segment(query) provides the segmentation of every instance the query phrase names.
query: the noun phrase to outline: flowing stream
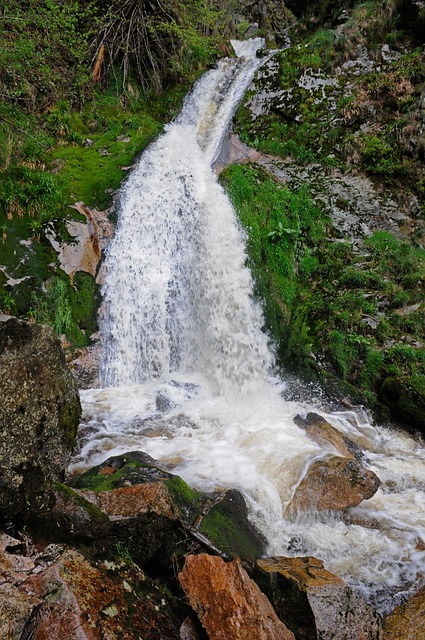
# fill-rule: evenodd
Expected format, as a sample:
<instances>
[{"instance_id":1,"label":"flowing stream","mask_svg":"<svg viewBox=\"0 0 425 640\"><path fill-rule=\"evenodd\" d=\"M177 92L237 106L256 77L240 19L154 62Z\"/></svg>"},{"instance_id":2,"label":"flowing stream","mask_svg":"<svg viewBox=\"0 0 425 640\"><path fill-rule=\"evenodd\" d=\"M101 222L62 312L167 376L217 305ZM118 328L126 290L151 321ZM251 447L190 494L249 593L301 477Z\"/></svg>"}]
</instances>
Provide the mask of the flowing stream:
<instances>
[{"instance_id":1,"label":"flowing stream","mask_svg":"<svg viewBox=\"0 0 425 640\"><path fill-rule=\"evenodd\" d=\"M143 154L123 189L116 234L106 257L101 326L103 345L101 376L103 388L82 391L83 421L80 431L80 450L73 462L73 471L83 470L117 454L140 449L171 467L193 487L208 491L233 487L243 492L250 509L250 518L267 537L271 555L315 555L384 612L389 609L422 580L425 570L425 470L422 447L413 437L374 426L362 411L326 414L317 398L303 404L282 400L285 382L273 375L273 350L263 329L262 307L253 298L252 278L246 266L245 239L230 203L212 170L233 113L262 61L253 55L260 42L253 41L250 49L238 51L239 58L225 59L200 79L185 102L181 114ZM365 465L379 475L382 485L374 497L344 515L312 514L290 518L284 512L311 462L331 455L308 438L293 422L294 417L312 410L321 414L333 425L359 444L365 452Z\"/></svg>"}]
</instances>

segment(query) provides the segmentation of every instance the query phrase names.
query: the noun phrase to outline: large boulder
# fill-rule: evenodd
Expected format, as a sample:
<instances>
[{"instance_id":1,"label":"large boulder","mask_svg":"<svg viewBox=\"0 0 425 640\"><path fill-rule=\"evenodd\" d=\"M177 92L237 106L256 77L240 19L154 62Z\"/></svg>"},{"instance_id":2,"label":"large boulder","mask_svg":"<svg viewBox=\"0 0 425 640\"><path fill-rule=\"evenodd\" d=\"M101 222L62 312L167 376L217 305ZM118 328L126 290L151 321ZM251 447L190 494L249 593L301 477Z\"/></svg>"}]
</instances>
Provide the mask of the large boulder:
<instances>
[{"instance_id":1,"label":"large boulder","mask_svg":"<svg viewBox=\"0 0 425 640\"><path fill-rule=\"evenodd\" d=\"M182 572L178 576L181 585L186 594L190 604L197 614L210 640L244 640L251 638L257 640L295 640L294 636L278 618L269 601L247 574L238 559L226 564L221 558L204 554L188 556Z\"/></svg>"},{"instance_id":2,"label":"large boulder","mask_svg":"<svg viewBox=\"0 0 425 640\"><path fill-rule=\"evenodd\" d=\"M371 498L379 488L380 481L374 472L366 469L355 459L336 456L332 456L324 460L319 460L311 464L305 476L301 481L287 510L289 515L315 510L319 511L334 510L342 511L350 507L356 506L365 499Z\"/></svg>"},{"instance_id":3,"label":"large boulder","mask_svg":"<svg viewBox=\"0 0 425 640\"><path fill-rule=\"evenodd\" d=\"M193 490L179 477L162 468L158 462L143 452L135 451L110 458L73 479L69 486L59 483L55 484L51 508L32 520L33 530L37 535L48 535L57 540L79 547L89 545L92 557L99 557L112 552L117 545L124 546L135 562L142 566L152 561L167 567L178 543L180 553L186 553L194 541L205 549L213 551L227 557L238 556L251 563L265 553L266 541L249 521L245 500L239 492L231 490L215 494L206 494Z\"/></svg>"},{"instance_id":4,"label":"large boulder","mask_svg":"<svg viewBox=\"0 0 425 640\"><path fill-rule=\"evenodd\" d=\"M94 565L74 549L64 549L57 545L50 545L38 554L33 548L26 557L18 552L19 541L0 536L0 569L3 579L0 585L0 637L12 640L58 638L62 640L97 640L101 638L119 638L123 640L180 640L179 629L181 622L176 615L168 595L135 565L124 561L114 563L108 560Z\"/></svg>"},{"instance_id":5,"label":"large boulder","mask_svg":"<svg viewBox=\"0 0 425 640\"><path fill-rule=\"evenodd\" d=\"M364 468L362 464L363 453L360 446L330 424L320 415L313 413L309 413L304 416L297 415L294 419L295 424L306 432L308 436L329 453L328 458L316 461L311 465L300 483L288 508L288 514L313 510L344 510L349 507L356 506L363 500L373 497L380 484L378 477L371 471Z\"/></svg>"},{"instance_id":6,"label":"large boulder","mask_svg":"<svg viewBox=\"0 0 425 640\"><path fill-rule=\"evenodd\" d=\"M323 448L331 452L336 453L346 458L354 458L360 461L363 456L362 451L358 445L344 434L334 427L321 416L315 413L308 413L304 416L297 415L294 419L295 424L306 432L308 436Z\"/></svg>"},{"instance_id":7,"label":"large boulder","mask_svg":"<svg viewBox=\"0 0 425 640\"><path fill-rule=\"evenodd\" d=\"M47 487L54 481L62 479L75 443L81 408L77 387L66 363L59 339L49 327L26 322L3 315L0 319L0 519L12 518L27 511L36 511L45 506Z\"/></svg>"},{"instance_id":8,"label":"large boulder","mask_svg":"<svg viewBox=\"0 0 425 640\"><path fill-rule=\"evenodd\" d=\"M318 559L311 557L288 558L284 557L273 557L258 560L254 572L254 578L273 605L279 617L294 634L298 640L373 640L381 639L381 621L370 605L344 583L339 577L324 569L323 563Z\"/></svg>"},{"instance_id":9,"label":"large boulder","mask_svg":"<svg viewBox=\"0 0 425 640\"><path fill-rule=\"evenodd\" d=\"M412 598L405 603L395 608L393 612L385 618L383 640L418 640L425 637L425 587L422 587Z\"/></svg>"}]
</instances>

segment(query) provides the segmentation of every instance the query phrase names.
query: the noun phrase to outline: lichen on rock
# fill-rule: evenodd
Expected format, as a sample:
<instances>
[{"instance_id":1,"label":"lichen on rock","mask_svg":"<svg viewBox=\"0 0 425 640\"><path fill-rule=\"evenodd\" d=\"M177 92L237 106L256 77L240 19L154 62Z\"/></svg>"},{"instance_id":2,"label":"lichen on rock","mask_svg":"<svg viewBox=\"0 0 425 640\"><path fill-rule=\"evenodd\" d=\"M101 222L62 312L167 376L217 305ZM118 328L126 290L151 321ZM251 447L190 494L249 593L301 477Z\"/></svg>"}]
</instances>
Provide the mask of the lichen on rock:
<instances>
[{"instance_id":1,"label":"lichen on rock","mask_svg":"<svg viewBox=\"0 0 425 640\"><path fill-rule=\"evenodd\" d=\"M51 328L3 316L0 320L0 473L0 515L2 519L19 517L28 512L37 511L47 506L48 498L47 491L53 482L63 479L65 471L75 444L81 409L77 387L67 365L59 340Z\"/></svg>"}]
</instances>

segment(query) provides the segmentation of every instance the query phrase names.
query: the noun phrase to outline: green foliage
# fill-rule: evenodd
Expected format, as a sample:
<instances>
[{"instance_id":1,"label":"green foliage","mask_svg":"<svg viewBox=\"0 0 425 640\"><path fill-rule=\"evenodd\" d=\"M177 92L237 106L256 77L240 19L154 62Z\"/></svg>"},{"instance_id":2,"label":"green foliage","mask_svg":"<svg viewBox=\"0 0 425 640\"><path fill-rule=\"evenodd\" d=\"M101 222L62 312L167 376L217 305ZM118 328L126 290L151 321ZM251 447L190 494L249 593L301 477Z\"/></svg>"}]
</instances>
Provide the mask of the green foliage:
<instances>
[{"instance_id":1,"label":"green foliage","mask_svg":"<svg viewBox=\"0 0 425 640\"><path fill-rule=\"evenodd\" d=\"M222 175L222 179L248 236L248 247L249 265L253 273L258 295L263 299L267 327L278 344L280 358L287 359L288 351L296 359L303 361L310 350L310 341L307 325L299 332L297 345L294 340L288 344L292 312L299 294L300 281L307 284L312 273L317 266L317 258L312 254L314 243L320 243L324 237L323 214L312 201L307 190L303 188L297 192L293 192L274 181L261 171L250 166L235 165L226 169ZM301 320L295 315L291 321L298 326Z\"/></svg>"},{"instance_id":2,"label":"green foliage","mask_svg":"<svg viewBox=\"0 0 425 640\"><path fill-rule=\"evenodd\" d=\"M129 167L137 156L160 130L160 124L148 114L146 105L136 100L129 102L124 109L115 95L108 93L98 94L92 104L83 111L79 126L82 133L77 135L81 138L81 143L57 147L49 156L49 167L59 167L57 179L63 190L67 189L71 195L72 201L82 201L89 206L95 206L101 209L105 208L111 203L111 193L118 188L125 176L122 167Z\"/></svg>"},{"instance_id":3,"label":"green foliage","mask_svg":"<svg viewBox=\"0 0 425 640\"><path fill-rule=\"evenodd\" d=\"M119 541L115 543L116 554L119 560L127 565L131 566L135 564L131 554L131 550L129 548L125 543Z\"/></svg>"},{"instance_id":4,"label":"green foliage","mask_svg":"<svg viewBox=\"0 0 425 640\"><path fill-rule=\"evenodd\" d=\"M0 296L0 308L2 312L8 315L15 315L17 308L17 304L14 298L10 294L6 293L2 293Z\"/></svg>"},{"instance_id":5,"label":"green foliage","mask_svg":"<svg viewBox=\"0 0 425 640\"><path fill-rule=\"evenodd\" d=\"M178 3L155 0L149 3L144 3L137 0L112 0L99 17L99 31L97 39L97 50L104 46L109 54L103 71L109 73L114 65L118 65L122 74L122 86L125 92L132 73L145 90L159 94L171 83L193 74L217 56L218 48L224 49L225 37L231 34L230 28L233 3L215 2L208 0L182 0Z\"/></svg>"},{"instance_id":6,"label":"green foliage","mask_svg":"<svg viewBox=\"0 0 425 640\"><path fill-rule=\"evenodd\" d=\"M0 91L7 104L22 106L27 110L45 109L61 96L80 102L86 90L90 69L83 63L89 60L88 40L89 34L87 27L83 32L80 28L81 21L90 20L90 3L80 3L73 1L65 3L55 0L17 2L12 0L3 0L0 24Z\"/></svg>"},{"instance_id":7,"label":"green foliage","mask_svg":"<svg viewBox=\"0 0 425 640\"><path fill-rule=\"evenodd\" d=\"M34 217L41 222L46 222L57 216L64 203L65 194L56 177L46 172L23 166L9 168L0 175L0 206L6 214L8 220L12 220L14 216L21 217Z\"/></svg>"},{"instance_id":8,"label":"green foliage","mask_svg":"<svg viewBox=\"0 0 425 640\"><path fill-rule=\"evenodd\" d=\"M87 343L95 325L96 289L90 275L83 284L83 276L77 275L75 289L58 271L57 257L48 239L52 231L63 241L70 240L65 223L66 219L80 217L70 206L77 200L104 209L111 203L112 194L126 175L121 168L131 166L137 155L159 130L159 123L151 117L137 87L133 86L133 94L124 99L108 88L94 90L91 78L91 56L88 43L95 28L92 3L75 2L63 3L58 0L18 3L7 0L2 9L0 20L0 157L0 224L1 262L13 284L7 285L7 278L0 279L0 296L9 312L50 323L60 333L65 332L72 344L79 346Z\"/></svg>"},{"instance_id":9,"label":"green foliage","mask_svg":"<svg viewBox=\"0 0 425 640\"><path fill-rule=\"evenodd\" d=\"M347 244L322 244L319 253L320 265L314 276L314 296L310 297L307 312L307 319L315 350L324 351L336 373L345 380L355 384L365 391L378 394L382 382L388 374L401 376L418 374L424 370L425 354L423 349L400 342L402 335L409 334L411 342L423 340L425 326L423 310L425 254L424 250L410 245L387 232L377 232L364 241L364 250L370 252L369 265L356 265L356 258ZM401 303L408 308L407 314L390 311ZM378 314L378 306L383 300L387 310L385 317ZM412 273L416 284L412 287ZM415 305L411 311L409 305Z\"/></svg>"},{"instance_id":10,"label":"green foliage","mask_svg":"<svg viewBox=\"0 0 425 640\"><path fill-rule=\"evenodd\" d=\"M64 334L73 346L82 347L89 343L89 337L95 326L95 308L97 293L94 283L87 274L82 274L76 279L76 283L80 284L80 289L76 284L76 290L72 287L67 277L56 276L50 279L40 293L33 290L27 314L34 321L52 326L58 335ZM85 298L89 292L91 294L89 299Z\"/></svg>"},{"instance_id":11,"label":"green foliage","mask_svg":"<svg viewBox=\"0 0 425 640\"><path fill-rule=\"evenodd\" d=\"M407 169L396 149L382 138L368 135L363 137L360 145L361 163L364 169L371 173L385 178L398 177L406 175Z\"/></svg>"},{"instance_id":12,"label":"green foliage","mask_svg":"<svg viewBox=\"0 0 425 640\"><path fill-rule=\"evenodd\" d=\"M378 265L383 274L398 286L392 293L389 286L387 289L389 294L399 293L399 287L403 288L405 301L411 303L423 300L425 280L425 250L420 247L415 247L404 241L399 240L390 233L383 231L375 232L370 238L365 240L365 248L371 252L374 264Z\"/></svg>"},{"instance_id":13,"label":"green foliage","mask_svg":"<svg viewBox=\"0 0 425 640\"><path fill-rule=\"evenodd\" d=\"M370 400L380 397L383 381L390 375L398 379L425 375L425 351L420 345L425 333L424 285L425 281L425 251L398 239L388 232L377 232L364 241L362 263L358 263L358 255L347 242L334 241L326 237L327 220L311 200L305 188L295 193L272 180L262 171L251 166L234 166L226 169L221 176L247 234L247 251L256 286L256 294L263 299L266 326L277 345L277 354L286 367L311 376L316 368L311 352L324 355L329 370L348 383L362 390ZM386 310L385 316L379 311L383 306Z\"/></svg>"}]
</instances>

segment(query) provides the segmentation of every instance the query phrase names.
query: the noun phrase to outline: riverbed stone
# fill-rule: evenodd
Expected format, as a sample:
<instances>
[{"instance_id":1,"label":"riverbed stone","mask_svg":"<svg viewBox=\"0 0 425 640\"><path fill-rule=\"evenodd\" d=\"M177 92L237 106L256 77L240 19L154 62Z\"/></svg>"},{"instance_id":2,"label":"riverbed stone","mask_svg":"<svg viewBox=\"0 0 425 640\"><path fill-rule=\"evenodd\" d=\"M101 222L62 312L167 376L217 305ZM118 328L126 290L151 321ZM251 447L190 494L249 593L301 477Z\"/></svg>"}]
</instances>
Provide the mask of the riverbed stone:
<instances>
[{"instance_id":1,"label":"riverbed stone","mask_svg":"<svg viewBox=\"0 0 425 640\"><path fill-rule=\"evenodd\" d=\"M20 517L25 513L37 511L47 506L48 500L46 492L52 483L62 479L75 444L81 409L77 386L65 360L59 339L50 327L2 316L0 322L0 519Z\"/></svg>"},{"instance_id":2,"label":"riverbed stone","mask_svg":"<svg viewBox=\"0 0 425 640\"><path fill-rule=\"evenodd\" d=\"M362 460L363 454L359 446L344 434L339 431L320 415L311 412L303 416L297 415L294 419L295 424L306 432L309 437L322 447L332 452L338 453L346 458L354 458L358 460Z\"/></svg>"},{"instance_id":3,"label":"riverbed stone","mask_svg":"<svg viewBox=\"0 0 425 640\"><path fill-rule=\"evenodd\" d=\"M114 535L123 541L127 538L134 541L130 545L139 563L143 564L161 549L164 556L166 547L172 554L172 542L176 537L185 538L189 535L201 544L215 548L229 558L238 556L249 562L253 562L266 551L266 540L249 521L245 498L235 489L212 494L206 494L192 489L178 476L162 468L158 462L143 452L135 451L111 458L73 479L70 488L77 492L79 497L91 504L109 519ZM74 524L66 530L74 533L80 529ZM87 510L87 506L77 504L77 516L81 509ZM144 544L140 545L136 540L144 537ZM58 535L66 529L61 525ZM93 524L99 524L96 518Z\"/></svg>"},{"instance_id":4,"label":"riverbed stone","mask_svg":"<svg viewBox=\"0 0 425 640\"><path fill-rule=\"evenodd\" d=\"M244 570L238 558L226 564L221 558L205 554L187 556L183 571L178 576L181 585L186 594L190 604L197 614L210 640L244 640L251 638L258 640L295 640L295 637L278 618L269 601Z\"/></svg>"},{"instance_id":5,"label":"riverbed stone","mask_svg":"<svg viewBox=\"0 0 425 640\"><path fill-rule=\"evenodd\" d=\"M97 640L101 638L119 638L123 640L175 640L179 639L180 620L176 616L168 595L134 564L105 561L94 565L76 550L51 545L43 551L30 558L25 569L15 567L20 558L9 554L6 559L9 565L4 564L0 554L0 565L6 579L0 587L0 594L7 586L7 601L0 601L0 632L2 637L14 640L29 638L36 640L59 638L63 640Z\"/></svg>"},{"instance_id":6,"label":"riverbed stone","mask_svg":"<svg viewBox=\"0 0 425 640\"><path fill-rule=\"evenodd\" d=\"M383 632L383 640L419 640L419 638L425 638L425 587L422 587L418 592L405 603L396 607L392 613L387 616L384 622Z\"/></svg>"},{"instance_id":7,"label":"riverbed stone","mask_svg":"<svg viewBox=\"0 0 425 640\"><path fill-rule=\"evenodd\" d=\"M295 492L294 496L287 509L289 515L310 511L343 510L356 506L364 500L372 497L379 488L380 482L375 473L366 469L356 459L332 456L326 459L313 462Z\"/></svg>"},{"instance_id":8,"label":"riverbed stone","mask_svg":"<svg viewBox=\"0 0 425 640\"><path fill-rule=\"evenodd\" d=\"M382 640L382 631L380 618L369 604L344 583L342 579L324 568L323 562L313 557L301 557L289 558L280 556L257 560L254 572L254 578L271 602L280 618L294 634L297 640L342 640Z\"/></svg>"}]
</instances>

